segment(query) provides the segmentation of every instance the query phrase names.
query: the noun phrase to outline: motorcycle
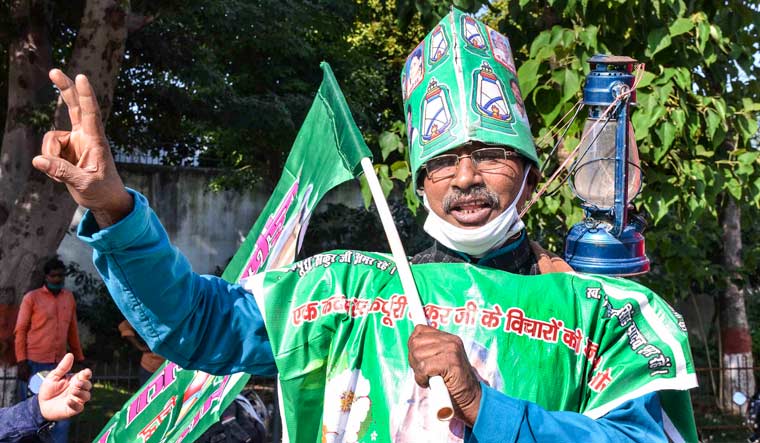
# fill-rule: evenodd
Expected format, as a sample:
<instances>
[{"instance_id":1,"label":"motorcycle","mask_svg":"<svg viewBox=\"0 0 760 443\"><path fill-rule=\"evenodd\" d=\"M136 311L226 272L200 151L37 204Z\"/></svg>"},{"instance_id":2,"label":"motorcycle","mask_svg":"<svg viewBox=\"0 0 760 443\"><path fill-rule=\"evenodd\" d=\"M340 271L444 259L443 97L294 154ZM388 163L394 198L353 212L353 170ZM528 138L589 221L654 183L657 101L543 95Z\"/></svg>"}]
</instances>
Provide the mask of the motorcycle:
<instances>
[{"instance_id":1,"label":"motorcycle","mask_svg":"<svg viewBox=\"0 0 760 443\"><path fill-rule=\"evenodd\" d=\"M211 426L206 432L197 439L195 443L262 443L272 440L267 438L269 431L269 423L271 419L271 411L253 390L244 390L230 405L222 414L220 421Z\"/></svg>"}]
</instances>

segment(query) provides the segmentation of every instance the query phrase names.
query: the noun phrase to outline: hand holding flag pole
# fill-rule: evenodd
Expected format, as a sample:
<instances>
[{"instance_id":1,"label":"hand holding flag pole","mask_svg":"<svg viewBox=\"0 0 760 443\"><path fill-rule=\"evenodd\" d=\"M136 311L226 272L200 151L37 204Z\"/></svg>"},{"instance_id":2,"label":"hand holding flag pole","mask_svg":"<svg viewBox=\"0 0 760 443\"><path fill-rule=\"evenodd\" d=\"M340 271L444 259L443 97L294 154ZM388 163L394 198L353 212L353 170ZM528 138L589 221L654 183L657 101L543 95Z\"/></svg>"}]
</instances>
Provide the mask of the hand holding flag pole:
<instances>
[{"instance_id":1,"label":"hand holding flag pole","mask_svg":"<svg viewBox=\"0 0 760 443\"><path fill-rule=\"evenodd\" d=\"M361 165L377 208L384 229L390 245L392 254L400 277L403 289L406 295L412 322L416 325L423 324L428 324L407 258L393 219L377 177L371 160L368 156L361 160ZM430 402L437 418L442 421L448 421L453 417L454 412L449 394L445 384L441 376L434 376L429 379L430 395Z\"/></svg>"}]
</instances>

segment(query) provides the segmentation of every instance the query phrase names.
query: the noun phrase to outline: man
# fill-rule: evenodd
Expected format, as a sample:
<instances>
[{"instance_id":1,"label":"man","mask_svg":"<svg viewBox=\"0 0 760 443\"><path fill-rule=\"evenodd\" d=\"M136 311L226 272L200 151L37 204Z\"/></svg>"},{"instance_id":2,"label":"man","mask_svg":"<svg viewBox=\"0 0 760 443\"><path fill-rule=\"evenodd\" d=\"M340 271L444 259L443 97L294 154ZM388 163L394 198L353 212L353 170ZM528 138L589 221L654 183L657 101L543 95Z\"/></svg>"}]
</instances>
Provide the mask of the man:
<instances>
[{"instance_id":1,"label":"man","mask_svg":"<svg viewBox=\"0 0 760 443\"><path fill-rule=\"evenodd\" d=\"M84 361L84 355L79 341L75 301L72 293L64 288L66 268L63 262L53 257L44 264L44 283L42 287L25 294L21 304L14 330L16 359L18 363L18 374L20 390L19 395L21 399L26 399L26 383L32 374L55 368L67 352L67 343L77 362ZM62 443L67 441L68 421L61 421L54 430L55 441Z\"/></svg>"},{"instance_id":2,"label":"man","mask_svg":"<svg viewBox=\"0 0 760 443\"><path fill-rule=\"evenodd\" d=\"M14 406L0 409L0 441L14 443L36 435L43 441L49 441L49 430L56 426L55 422L68 419L82 412L85 404L90 400L92 385L90 381L92 374L89 369L84 369L70 378L66 375L73 366L73 354L66 354L57 367L46 376L40 387L38 395L33 396Z\"/></svg>"},{"instance_id":3,"label":"man","mask_svg":"<svg viewBox=\"0 0 760 443\"><path fill-rule=\"evenodd\" d=\"M139 385L143 385L164 362L164 358L152 352L143 341L139 338L134 330L127 320L123 320L118 326L121 337L131 344L133 347L141 352L140 366L138 374Z\"/></svg>"},{"instance_id":4,"label":"man","mask_svg":"<svg viewBox=\"0 0 760 443\"><path fill-rule=\"evenodd\" d=\"M658 390L690 388L693 379L680 335L675 368L657 373L642 355L633 353L632 363L607 367L626 340L624 325L639 341L630 303L622 308L603 292L616 296L624 283L577 276L520 277L571 270L567 265L528 241L518 211L535 186L538 161L528 126L515 118L490 120L478 109L488 109L488 100L506 101L509 85L495 75L488 46L466 42L484 42L485 26L455 10L441 22L454 51L470 51L471 55L427 59L427 40L412 53L422 63L402 75L406 109L412 109L408 125L424 134L410 145L413 176L429 213L425 228L436 244L413 259L422 265L415 274L422 297L457 298L464 296L451 282L465 282L466 308L452 308L428 303L430 319L457 318L465 326L479 322L494 329L494 333L479 333L467 348L459 336L418 325L408 339L408 361L417 385L425 387L430 376L442 375L464 431L461 435L434 425L398 431L418 441L441 441L438 436L475 442L500 441L626 441L667 442ZM394 439L391 422L402 422L413 412L415 395L407 401L399 389L400 369L366 362L383 353L406 352L402 335L412 329L405 320L405 300L392 269L380 256L355 253L325 254L285 269L259 274L244 285L257 297L255 303L240 286L193 274L186 260L172 246L143 196L125 189L113 165L92 89L83 75L73 82L56 69L50 72L70 110L73 131L48 132L34 166L67 185L76 202L91 209L80 224L79 237L95 248L94 261L120 308L153 349L181 366L219 373L242 371L269 376L279 370L281 383L296 385L289 402L298 409L314 399L325 412L301 415L297 426L288 428L291 441L313 441L317 432L327 441L389 441ZM531 294L527 304L539 309L546 291L563 287L562 302L581 305L574 287L582 287L602 325L581 345L582 330L566 319L539 322L524 301L504 314L501 306ZM527 365L476 371L471 362L492 362L497 353L510 353L521 345L538 355L541 371ZM362 331L344 346L328 338L340 328ZM374 342L372 330L389 335L395 347L386 349ZM307 343L287 346L283 344L289 334L302 334ZM306 303L296 307L290 293L312 292ZM609 386L622 393L611 400L598 400ZM680 333L670 323L655 326L667 336ZM481 308L475 300L485 296L502 298ZM572 375L578 378L563 387L552 382ZM636 382L629 371L644 381L641 389L625 389ZM312 393L309 388L327 377L327 386ZM681 384L654 378L664 374L674 375ZM647 353L657 350L655 337L649 335ZM364 315L370 311L384 315L382 323ZM672 355L655 354L670 369ZM658 313L664 304L657 299L647 298ZM452 270L432 279L427 270ZM383 385L371 384L369 373L383 379ZM423 76L413 85L406 80L414 74ZM387 298L363 299L366 294L382 294ZM294 332L277 319L301 327ZM547 328L542 335L524 325ZM565 335L559 343L557 334L566 323ZM600 331L607 327L617 328L612 335ZM388 403L389 411L380 410L380 402ZM148 275L164 275L162 280L149 279ZM507 357L519 361L520 351ZM498 294L499 287L508 288L507 294ZM467 349L480 355L469 359ZM440 122L442 131L430 130Z\"/></svg>"}]
</instances>

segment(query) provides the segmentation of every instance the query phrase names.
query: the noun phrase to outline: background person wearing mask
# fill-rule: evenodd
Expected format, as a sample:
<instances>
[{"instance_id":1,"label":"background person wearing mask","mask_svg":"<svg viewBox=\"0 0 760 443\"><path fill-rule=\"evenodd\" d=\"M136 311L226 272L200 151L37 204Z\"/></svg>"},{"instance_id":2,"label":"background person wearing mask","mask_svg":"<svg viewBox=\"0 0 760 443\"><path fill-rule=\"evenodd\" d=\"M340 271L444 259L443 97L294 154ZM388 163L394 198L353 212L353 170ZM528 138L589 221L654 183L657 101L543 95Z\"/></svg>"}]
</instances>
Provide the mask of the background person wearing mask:
<instances>
[{"instance_id":1,"label":"background person wearing mask","mask_svg":"<svg viewBox=\"0 0 760 443\"><path fill-rule=\"evenodd\" d=\"M81 362L84 358L79 339L76 314L76 305L73 294L64 288L66 268L63 262L57 258L53 258L44 264L45 279L43 286L26 294L23 298L15 326L15 351L18 364L19 394L20 400L26 399L27 384L30 376L37 372L54 369L67 353L67 344L73 354L76 361ZM54 429L54 442L59 443L67 442L68 421L61 421Z\"/></svg>"}]
</instances>

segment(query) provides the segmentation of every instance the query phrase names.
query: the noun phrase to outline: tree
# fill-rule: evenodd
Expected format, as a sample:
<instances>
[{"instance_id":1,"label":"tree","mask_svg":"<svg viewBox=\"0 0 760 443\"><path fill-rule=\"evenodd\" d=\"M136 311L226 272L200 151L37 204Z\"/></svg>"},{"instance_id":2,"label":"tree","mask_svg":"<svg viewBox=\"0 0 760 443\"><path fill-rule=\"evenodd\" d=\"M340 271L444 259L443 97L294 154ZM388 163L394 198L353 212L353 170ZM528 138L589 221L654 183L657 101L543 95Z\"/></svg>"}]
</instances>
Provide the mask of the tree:
<instances>
[{"instance_id":1,"label":"tree","mask_svg":"<svg viewBox=\"0 0 760 443\"><path fill-rule=\"evenodd\" d=\"M0 37L0 68L9 75L0 77L0 120L6 123L0 155L0 263L0 313L12 326L16 305L23 293L42 281L37 271L41 261L56 250L76 208L64 188L31 169L31 158L39 152L42 136L50 127L65 129L68 125L64 104L55 102L55 93L46 75L52 66L64 66L67 74L86 73L90 77L108 121L108 135L115 152L149 154L172 166L187 163L225 167L232 170L218 186L243 186L261 182L272 186L279 176L282 164L321 79L320 60L330 60L357 117L369 136L379 131L395 94L386 94L386 86L397 81L397 70L390 76L387 62L375 52L378 46L355 38L354 28L371 27L378 9L389 22L393 14L376 3L347 0L308 2L266 0L261 2L180 0L162 2L87 0L60 2L49 0L0 1ZM399 49L391 63L402 63Z\"/></svg>"},{"instance_id":2,"label":"tree","mask_svg":"<svg viewBox=\"0 0 760 443\"><path fill-rule=\"evenodd\" d=\"M122 152L146 153L162 159L165 164L199 163L203 165L228 167L235 172L218 184L224 186L248 186L261 182L272 188L278 177L284 160L321 80L320 61L330 60L339 79L344 79L359 65L345 40L356 13L354 2L349 0L315 2L277 1L246 2L227 0L210 2L196 0L145 3L143 14L157 16L156 20L127 41L126 57L115 96L115 110L107 132L116 149ZM357 114L364 114L362 107L356 107Z\"/></svg>"},{"instance_id":3,"label":"tree","mask_svg":"<svg viewBox=\"0 0 760 443\"><path fill-rule=\"evenodd\" d=\"M4 324L15 324L15 307L22 296L40 277L40 263L57 249L76 207L61 184L50 181L41 174L31 170L30 160L39 150L43 126L53 124L58 128L69 127L68 115L62 104L51 106L52 92L46 74L52 66L55 53L52 42L71 29L54 20L54 5L47 1L25 0L2 5L9 11L14 23L9 36L8 88L6 121L0 163L0 295L1 312L5 317ZM126 19L130 4L114 0L88 0L81 11L81 25L72 48L59 48L58 60L64 52L69 60L66 68L68 72L87 73L99 94L98 98L103 108L103 116L107 116L126 38ZM42 111L55 109L54 116Z\"/></svg>"}]
</instances>

